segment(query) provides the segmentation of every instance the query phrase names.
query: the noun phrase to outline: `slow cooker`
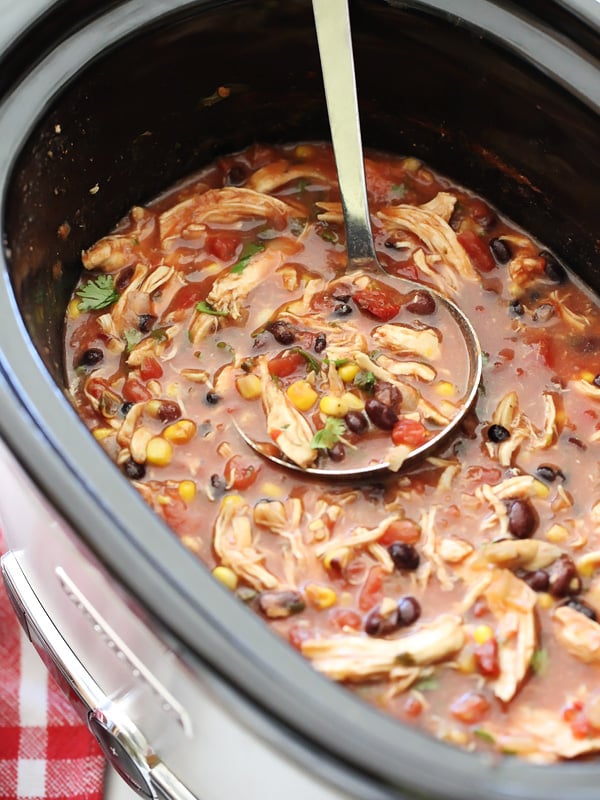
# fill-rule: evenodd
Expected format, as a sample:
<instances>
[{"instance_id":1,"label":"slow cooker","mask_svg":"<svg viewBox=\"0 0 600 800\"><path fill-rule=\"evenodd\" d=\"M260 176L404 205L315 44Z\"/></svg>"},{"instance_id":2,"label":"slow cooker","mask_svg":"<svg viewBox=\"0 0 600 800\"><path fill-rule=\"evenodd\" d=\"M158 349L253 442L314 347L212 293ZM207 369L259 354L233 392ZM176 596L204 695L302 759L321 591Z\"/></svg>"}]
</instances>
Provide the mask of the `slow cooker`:
<instances>
[{"instance_id":1,"label":"slow cooker","mask_svg":"<svg viewBox=\"0 0 600 800\"><path fill-rule=\"evenodd\" d=\"M79 252L109 230L134 203L143 202L221 153L234 151L252 142L329 138L310 3L306 0L89 0L49 4L5 49L0 66L0 170L2 209L0 397L3 475L0 509L10 548L2 563L3 577L25 631L97 737L111 763L141 796L156 798L359 798L596 799L600 772L597 761L539 767L507 757L499 761L463 752L399 724L324 678L213 579L148 508L81 424L65 395L61 337L64 310L79 271ZM600 5L594 0L512 2L501 0L353 0L351 7L364 141L370 147L415 156L483 196L549 246L591 286L599 289L600 215ZM232 88L224 101L214 92L222 84Z\"/></svg>"}]
</instances>

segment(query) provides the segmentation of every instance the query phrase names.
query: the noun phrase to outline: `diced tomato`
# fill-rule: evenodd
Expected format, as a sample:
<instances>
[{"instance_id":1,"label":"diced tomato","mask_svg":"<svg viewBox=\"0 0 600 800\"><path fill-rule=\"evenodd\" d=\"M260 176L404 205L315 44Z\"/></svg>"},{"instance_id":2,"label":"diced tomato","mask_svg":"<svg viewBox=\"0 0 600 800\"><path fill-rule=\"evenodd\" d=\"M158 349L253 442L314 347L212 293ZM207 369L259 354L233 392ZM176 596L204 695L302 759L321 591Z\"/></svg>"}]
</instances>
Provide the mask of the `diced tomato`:
<instances>
[{"instance_id":1,"label":"diced tomato","mask_svg":"<svg viewBox=\"0 0 600 800\"><path fill-rule=\"evenodd\" d=\"M411 695L407 699L404 705L404 709L406 716L413 719L419 717L423 710L423 705L419 699Z\"/></svg>"},{"instance_id":2,"label":"diced tomato","mask_svg":"<svg viewBox=\"0 0 600 800\"><path fill-rule=\"evenodd\" d=\"M156 358L150 356L146 356L142 360L140 367L140 376L143 381L147 381L153 379L160 379L163 375L163 370L160 364Z\"/></svg>"},{"instance_id":3,"label":"diced tomato","mask_svg":"<svg viewBox=\"0 0 600 800\"><path fill-rule=\"evenodd\" d=\"M182 310L190 308L199 302L204 299L207 291L203 283L194 283L192 282L179 289L175 295L169 306L169 311L174 310Z\"/></svg>"},{"instance_id":4,"label":"diced tomato","mask_svg":"<svg viewBox=\"0 0 600 800\"><path fill-rule=\"evenodd\" d=\"M261 468L261 464L258 460L248 459L236 454L228 460L225 467L224 476L228 486L237 490L244 490L250 487L256 480Z\"/></svg>"},{"instance_id":5,"label":"diced tomato","mask_svg":"<svg viewBox=\"0 0 600 800\"><path fill-rule=\"evenodd\" d=\"M330 617L331 622L341 630L345 628L350 628L357 631L361 626L362 620L359 614L351 609L339 608L341 609L335 609L331 612Z\"/></svg>"},{"instance_id":6,"label":"diced tomato","mask_svg":"<svg viewBox=\"0 0 600 800\"><path fill-rule=\"evenodd\" d=\"M152 398L152 394L141 381L136 378L128 378L123 387L122 396L126 401L135 403L148 401Z\"/></svg>"},{"instance_id":7,"label":"diced tomato","mask_svg":"<svg viewBox=\"0 0 600 800\"><path fill-rule=\"evenodd\" d=\"M388 546L396 542L402 542L411 544L415 544L419 540L421 533L420 526L411 519L395 520L390 524L378 541L381 545Z\"/></svg>"},{"instance_id":8,"label":"diced tomato","mask_svg":"<svg viewBox=\"0 0 600 800\"><path fill-rule=\"evenodd\" d=\"M496 219L496 214L484 201L478 198L473 198L469 204L469 208L470 216L480 225L484 228L488 228Z\"/></svg>"},{"instance_id":9,"label":"diced tomato","mask_svg":"<svg viewBox=\"0 0 600 800\"><path fill-rule=\"evenodd\" d=\"M365 289L354 293L353 300L360 309L367 312L384 321L388 321L398 314L400 310L400 305L392 300L387 293L380 289Z\"/></svg>"},{"instance_id":10,"label":"diced tomato","mask_svg":"<svg viewBox=\"0 0 600 800\"><path fill-rule=\"evenodd\" d=\"M458 698L450 707L451 714L458 720L467 724L474 724L480 722L484 717L490 708L490 704L484 696L476 692L467 692Z\"/></svg>"},{"instance_id":11,"label":"diced tomato","mask_svg":"<svg viewBox=\"0 0 600 800\"><path fill-rule=\"evenodd\" d=\"M297 650L301 650L303 642L314 637L315 633L312 629L304 625L299 625L297 624L290 627L288 631L288 639L291 645Z\"/></svg>"},{"instance_id":12,"label":"diced tomato","mask_svg":"<svg viewBox=\"0 0 600 800\"><path fill-rule=\"evenodd\" d=\"M566 705L563 709L562 714L563 720L567 722L572 722L579 712L581 712L583 708L583 703L579 700L573 700Z\"/></svg>"},{"instance_id":13,"label":"diced tomato","mask_svg":"<svg viewBox=\"0 0 600 800\"><path fill-rule=\"evenodd\" d=\"M477 645L474 651L474 655L478 670L483 675L492 678L498 678L500 673L500 668L498 654L498 646L495 638L492 638L482 644Z\"/></svg>"},{"instance_id":14,"label":"diced tomato","mask_svg":"<svg viewBox=\"0 0 600 800\"><path fill-rule=\"evenodd\" d=\"M295 351L291 351L288 353L271 359L268 363L268 368L271 375L281 378L286 377L292 374L303 365L305 364L305 360L301 354Z\"/></svg>"},{"instance_id":15,"label":"diced tomato","mask_svg":"<svg viewBox=\"0 0 600 800\"><path fill-rule=\"evenodd\" d=\"M371 567L361 590L358 603L361 610L367 612L383 600L383 583L384 571L379 565Z\"/></svg>"},{"instance_id":16,"label":"diced tomato","mask_svg":"<svg viewBox=\"0 0 600 800\"><path fill-rule=\"evenodd\" d=\"M429 437L429 433L421 422L408 418L400 418L395 424L392 430L391 437L394 445L399 445L404 444L411 447L417 447L426 442Z\"/></svg>"},{"instance_id":17,"label":"diced tomato","mask_svg":"<svg viewBox=\"0 0 600 800\"><path fill-rule=\"evenodd\" d=\"M169 502L159 506L167 523L176 531L182 532L182 526L187 519L187 507L177 490L166 489L164 493L168 498Z\"/></svg>"},{"instance_id":18,"label":"diced tomato","mask_svg":"<svg viewBox=\"0 0 600 800\"><path fill-rule=\"evenodd\" d=\"M223 261L231 260L235 255L240 242L237 237L216 236L209 239L207 246L208 251L213 255Z\"/></svg>"},{"instance_id":19,"label":"diced tomato","mask_svg":"<svg viewBox=\"0 0 600 800\"><path fill-rule=\"evenodd\" d=\"M490 251L488 244L474 232L470 230L466 230L456 236L467 253L474 267L481 272L486 273L492 271L496 266L495 261Z\"/></svg>"},{"instance_id":20,"label":"diced tomato","mask_svg":"<svg viewBox=\"0 0 600 800\"><path fill-rule=\"evenodd\" d=\"M97 400L99 399L103 392L110 390L110 386L106 380L99 378L92 378L86 382L86 392L92 397Z\"/></svg>"},{"instance_id":21,"label":"diced tomato","mask_svg":"<svg viewBox=\"0 0 600 800\"><path fill-rule=\"evenodd\" d=\"M465 473L465 477L470 490L474 490L479 486L483 484L495 485L499 482L502 476L502 472L499 468L475 465L468 468Z\"/></svg>"},{"instance_id":22,"label":"diced tomato","mask_svg":"<svg viewBox=\"0 0 600 800\"><path fill-rule=\"evenodd\" d=\"M587 717L584 711L577 711L570 723L570 725L573 736L577 739L583 739L595 733L595 731L591 723Z\"/></svg>"}]
</instances>

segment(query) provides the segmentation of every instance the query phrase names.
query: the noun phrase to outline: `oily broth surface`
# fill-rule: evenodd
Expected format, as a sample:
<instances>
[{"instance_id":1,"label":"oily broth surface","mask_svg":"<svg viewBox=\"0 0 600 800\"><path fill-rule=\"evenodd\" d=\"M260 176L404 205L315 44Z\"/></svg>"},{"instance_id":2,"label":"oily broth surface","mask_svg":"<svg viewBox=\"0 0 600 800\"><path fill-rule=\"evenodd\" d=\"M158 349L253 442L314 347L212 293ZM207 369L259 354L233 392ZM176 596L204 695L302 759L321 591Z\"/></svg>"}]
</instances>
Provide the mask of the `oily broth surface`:
<instances>
[{"instance_id":1,"label":"oily broth surface","mask_svg":"<svg viewBox=\"0 0 600 800\"><path fill-rule=\"evenodd\" d=\"M544 248L480 200L414 160L372 153L367 162L367 181L377 249L388 271L444 290L444 283L419 269L419 249L438 276L445 258L410 229L389 229L377 215L381 208L423 205L445 191L456 199L449 227L461 239L478 279L460 282L456 300L476 328L485 356L483 384L471 415L433 459L365 486L309 480L276 467L249 451L231 426L231 415L241 415L252 402L260 412L260 400L246 401L233 391L211 403L209 385L184 377L184 369L224 375L238 356L276 355L287 348L260 331L270 313L289 303L290 290L278 271L252 289L237 320L228 320L195 344L190 342L189 323L196 303L206 299L217 277L237 263L244 242L276 243L286 250L283 268L302 291L315 279L333 280L345 267L343 224L319 221L316 203L338 201L333 160L328 146L255 147L219 160L118 225L116 236L129 239L124 263L112 271L102 265L83 276L80 286L104 271L112 274L117 292L125 292L136 264L173 267L180 283L158 287L169 301L136 332L131 314L112 338L99 324L99 316L114 314L115 305L79 314L75 296L66 319L65 342L69 386L79 414L109 454L127 471L130 450L122 429L132 407L157 399L177 404L181 413L172 420L144 413L136 425L155 438L182 418L192 420L196 429L189 441L173 444L168 465L144 463L132 480L144 498L208 567L238 572L236 592L321 669L397 716L467 748L493 747L543 761L596 750L595 621L581 613L583 653L558 634L557 609L574 598L594 615L596 600L594 565L583 558L597 549L598 449L598 405L593 380L600 372L600 319L596 297L569 279ZM295 217L276 225L258 219L208 222L205 232L179 228L164 245L157 218L173 207L221 187L246 186L258 169L284 162L306 173L279 185L269 194L308 212L300 246L294 233ZM460 646L417 664L413 681L392 675L389 666L364 676L368 653L344 663L341 675L313 653L310 642L401 641L449 614L460 620ZM517 500L528 508L533 522L526 539L555 546L561 554L541 569L549 580L526 613L517 602L497 610L489 586L476 593L477 580L512 575L531 601L530 571L516 560L493 565L480 556L496 539L523 541L506 528L506 515ZM224 506L234 519L248 518L251 552L275 584L252 580L215 546L215 532ZM369 636L369 619L395 602L408 596L418 602L415 620ZM164 331L178 327L159 358L160 373L127 364L130 356L144 341L164 343ZM416 569L389 568L388 548L396 541L413 544L421 561ZM337 559L326 552L327 542L350 542L358 527L371 530L396 517L376 540L347 547ZM283 505L284 527L257 523L256 506L266 499ZM501 416L515 449L507 455L488 433ZM507 699L497 695L501 673L515 671L514 690ZM442 558L445 542L459 542L466 552L459 561ZM557 575L564 565L583 565L561 592ZM491 240L506 242L511 255L505 263L489 250ZM541 729L552 726L552 742L546 742L531 709L544 711ZM518 407L513 414L498 408L512 391ZM102 351L102 358L92 365L81 362L90 350ZM533 623L533 641L525 643L524 620ZM284 383L307 376L304 362ZM310 336L301 342L307 351L316 354ZM451 380L453 363L442 364ZM260 595L280 594L265 604Z\"/></svg>"}]
</instances>

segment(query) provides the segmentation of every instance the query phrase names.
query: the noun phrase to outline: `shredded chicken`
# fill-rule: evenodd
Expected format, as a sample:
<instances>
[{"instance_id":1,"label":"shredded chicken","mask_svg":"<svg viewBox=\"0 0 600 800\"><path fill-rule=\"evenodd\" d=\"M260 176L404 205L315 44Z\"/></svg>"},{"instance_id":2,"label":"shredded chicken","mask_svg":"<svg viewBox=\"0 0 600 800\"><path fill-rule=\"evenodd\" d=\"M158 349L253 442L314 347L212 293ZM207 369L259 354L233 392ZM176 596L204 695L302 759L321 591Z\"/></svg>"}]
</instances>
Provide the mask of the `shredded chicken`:
<instances>
[{"instance_id":1,"label":"shredded chicken","mask_svg":"<svg viewBox=\"0 0 600 800\"><path fill-rule=\"evenodd\" d=\"M545 569L558 559L562 552L559 547L543 540L531 539L503 539L485 545L482 551L482 557L492 564L510 569L522 568L529 570Z\"/></svg>"},{"instance_id":2,"label":"shredded chicken","mask_svg":"<svg viewBox=\"0 0 600 800\"><path fill-rule=\"evenodd\" d=\"M327 187L336 182L335 176L307 164L296 164L284 159L270 163L254 172L247 181L247 187L261 193L272 193L290 182L305 179L311 179Z\"/></svg>"},{"instance_id":3,"label":"shredded chicken","mask_svg":"<svg viewBox=\"0 0 600 800\"><path fill-rule=\"evenodd\" d=\"M378 326L372 333L372 337L378 346L389 350L394 353L410 353L432 361L439 360L441 356L441 348L439 336L432 328L415 329L405 325L388 323Z\"/></svg>"},{"instance_id":4,"label":"shredded chicken","mask_svg":"<svg viewBox=\"0 0 600 800\"><path fill-rule=\"evenodd\" d=\"M369 528L362 526L357 526L348 534L337 536L315 548L315 554L320 558L325 559L341 549L351 550L362 548L368 548L388 573L392 573L394 566L386 548L373 549L373 547L384 534L392 523L399 519L398 515L393 515L384 519L380 524L373 528Z\"/></svg>"},{"instance_id":5,"label":"shredded chicken","mask_svg":"<svg viewBox=\"0 0 600 800\"><path fill-rule=\"evenodd\" d=\"M280 580L264 566L264 555L259 552L254 543L251 520L252 511L239 495L228 495L223 498L214 526L213 547L223 565L231 568L238 576L246 581L258 591L285 588Z\"/></svg>"},{"instance_id":6,"label":"shredded chicken","mask_svg":"<svg viewBox=\"0 0 600 800\"><path fill-rule=\"evenodd\" d=\"M568 606L561 606L553 612L554 629L557 638L567 651L584 663L600 662L600 624L575 609Z\"/></svg>"},{"instance_id":7,"label":"shredded chicken","mask_svg":"<svg viewBox=\"0 0 600 800\"><path fill-rule=\"evenodd\" d=\"M457 238L455 233L443 217L431 210L432 206L430 201L429 205L419 206L403 205L389 206L380 210L377 215L390 229L399 228L408 230L415 235L434 253L439 254L446 263L456 270L459 275L468 280L477 280L476 273L467 254Z\"/></svg>"},{"instance_id":8,"label":"shredded chicken","mask_svg":"<svg viewBox=\"0 0 600 800\"><path fill-rule=\"evenodd\" d=\"M489 722L482 727L489 734L501 751L518 755L537 763L551 763L561 758L570 759L600 750L600 736L575 737L568 722L564 721L558 712L527 706L522 706L515 709L510 719L502 720L502 725Z\"/></svg>"},{"instance_id":9,"label":"shredded chicken","mask_svg":"<svg viewBox=\"0 0 600 800\"><path fill-rule=\"evenodd\" d=\"M301 648L303 655L310 659L316 668L331 678L342 681L363 681L385 676L396 677L406 676L408 670L437 663L450 657L463 647L464 635L460 617L446 614L427 624L422 625L414 632L396 639L381 639L358 634L354 635L336 635L322 639L310 639L303 642ZM418 677L420 671L416 670L414 678Z\"/></svg>"},{"instance_id":10,"label":"shredded chicken","mask_svg":"<svg viewBox=\"0 0 600 800\"><path fill-rule=\"evenodd\" d=\"M437 508L434 506L422 513L420 521L422 532L422 552L427 560L419 569L418 578L422 584L426 584L433 570L443 589L448 591L452 589L457 578L448 571L443 557L438 551L438 545L436 529L436 520Z\"/></svg>"},{"instance_id":11,"label":"shredded chicken","mask_svg":"<svg viewBox=\"0 0 600 800\"><path fill-rule=\"evenodd\" d=\"M285 456L302 468L310 466L316 459L319 452L311 446L313 432L303 415L294 407L285 394L277 387L268 370L266 359L262 357L259 361L258 373L262 386L262 399L267 421L267 428L270 436Z\"/></svg>"},{"instance_id":12,"label":"shredded chicken","mask_svg":"<svg viewBox=\"0 0 600 800\"><path fill-rule=\"evenodd\" d=\"M491 613L495 616L497 621L496 632L500 670L500 675L493 685L494 694L502 701L508 702L516 693L529 668L537 640L535 613L537 595L525 582L517 578L508 570L499 570L486 590L484 595Z\"/></svg>"}]
</instances>

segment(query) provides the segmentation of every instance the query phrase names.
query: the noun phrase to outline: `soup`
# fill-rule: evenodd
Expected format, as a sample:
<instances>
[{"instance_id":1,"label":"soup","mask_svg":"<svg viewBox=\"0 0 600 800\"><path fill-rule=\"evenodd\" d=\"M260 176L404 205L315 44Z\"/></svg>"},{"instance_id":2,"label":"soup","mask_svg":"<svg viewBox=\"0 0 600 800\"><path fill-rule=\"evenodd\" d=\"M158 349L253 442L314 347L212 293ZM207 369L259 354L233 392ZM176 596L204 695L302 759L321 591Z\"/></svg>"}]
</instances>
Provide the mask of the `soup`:
<instances>
[{"instance_id":1,"label":"soup","mask_svg":"<svg viewBox=\"0 0 600 800\"><path fill-rule=\"evenodd\" d=\"M365 165L376 248L387 273L415 280L424 287L402 296L389 276L347 272L343 223L331 148L321 143L304 143L286 146L258 146L220 159L144 207L135 207L116 229L82 254L84 272L66 312L65 343L69 387L76 409L103 448L187 548L321 671L393 715L460 746L514 753L538 761L572 758L600 749L600 697L594 681L600 659L599 505L597 496L600 380L600 318L595 297L573 279L554 255L482 200L413 159L370 152ZM457 303L474 325L485 354L483 379L474 410L434 454L402 469L404 457L452 419L466 388L463 346L426 289L433 288ZM380 459L383 450L395 470L359 484L305 476L302 468ZM237 427L299 469L286 470L251 451Z\"/></svg>"}]
</instances>

